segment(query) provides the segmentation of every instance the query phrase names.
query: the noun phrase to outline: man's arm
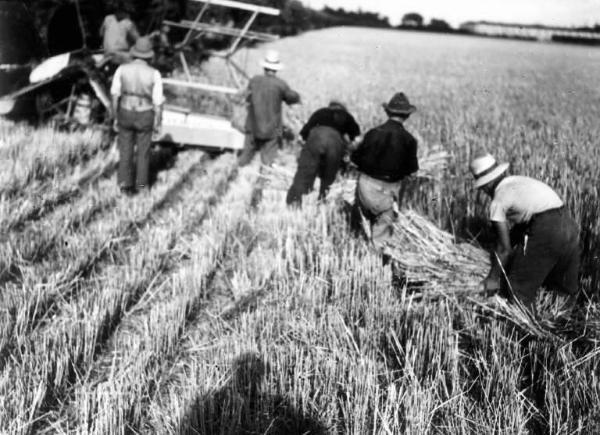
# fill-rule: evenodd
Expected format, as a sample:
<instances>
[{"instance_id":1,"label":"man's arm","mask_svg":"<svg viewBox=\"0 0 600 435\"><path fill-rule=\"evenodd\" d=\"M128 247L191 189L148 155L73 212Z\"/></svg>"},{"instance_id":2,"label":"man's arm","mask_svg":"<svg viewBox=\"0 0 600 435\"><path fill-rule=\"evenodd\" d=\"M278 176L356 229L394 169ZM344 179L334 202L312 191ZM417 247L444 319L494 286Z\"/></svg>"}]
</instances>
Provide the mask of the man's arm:
<instances>
[{"instance_id":1,"label":"man's arm","mask_svg":"<svg viewBox=\"0 0 600 435\"><path fill-rule=\"evenodd\" d=\"M128 38L131 45L134 45L136 42L140 37L140 35L136 25L133 21L130 20L128 28Z\"/></svg>"},{"instance_id":2,"label":"man's arm","mask_svg":"<svg viewBox=\"0 0 600 435\"><path fill-rule=\"evenodd\" d=\"M358 124L355 119L350 113L346 112L345 133L349 136L351 143L355 138L360 135L360 128Z\"/></svg>"},{"instance_id":3,"label":"man's arm","mask_svg":"<svg viewBox=\"0 0 600 435\"><path fill-rule=\"evenodd\" d=\"M161 129L162 121L162 110L164 99L162 79L158 70L155 70L154 75L154 82L152 98L153 102L154 110L154 133L159 134Z\"/></svg>"},{"instance_id":4,"label":"man's arm","mask_svg":"<svg viewBox=\"0 0 600 435\"><path fill-rule=\"evenodd\" d=\"M360 169L364 156L368 151L367 146L372 136L372 131L367 132L363 140L359 142L357 147L352 152L350 158L351 162L355 165Z\"/></svg>"},{"instance_id":5,"label":"man's arm","mask_svg":"<svg viewBox=\"0 0 600 435\"><path fill-rule=\"evenodd\" d=\"M409 141L408 150L408 155L406 171L408 175L416 173L419 169L418 159L417 154L417 141L411 135L411 140Z\"/></svg>"},{"instance_id":6,"label":"man's arm","mask_svg":"<svg viewBox=\"0 0 600 435\"><path fill-rule=\"evenodd\" d=\"M510 243L510 233L507 221L501 222L494 221L493 223L497 238L496 248L492 254L492 265L488 275L484 281L484 289L487 291L492 291L499 290L501 281L512 252L512 249Z\"/></svg>"},{"instance_id":7,"label":"man's arm","mask_svg":"<svg viewBox=\"0 0 600 435\"><path fill-rule=\"evenodd\" d=\"M306 141L309 135L311 130L317 123L317 111L312 114L309 119L303 126L299 133L302 138L302 139Z\"/></svg>"},{"instance_id":8,"label":"man's arm","mask_svg":"<svg viewBox=\"0 0 600 435\"><path fill-rule=\"evenodd\" d=\"M118 132L118 116L119 102L121 94L121 67L118 67L114 74L112 82L110 91L112 99L112 106L114 119L113 120L113 129Z\"/></svg>"},{"instance_id":9,"label":"man's arm","mask_svg":"<svg viewBox=\"0 0 600 435\"><path fill-rule=\"evenodd\" d=\"M287 83L283 82L284 85L282 91L282 99L286 104L290 105L300 103L301 99L299 93L291 89Z\"/></svg>"}]
</instances>

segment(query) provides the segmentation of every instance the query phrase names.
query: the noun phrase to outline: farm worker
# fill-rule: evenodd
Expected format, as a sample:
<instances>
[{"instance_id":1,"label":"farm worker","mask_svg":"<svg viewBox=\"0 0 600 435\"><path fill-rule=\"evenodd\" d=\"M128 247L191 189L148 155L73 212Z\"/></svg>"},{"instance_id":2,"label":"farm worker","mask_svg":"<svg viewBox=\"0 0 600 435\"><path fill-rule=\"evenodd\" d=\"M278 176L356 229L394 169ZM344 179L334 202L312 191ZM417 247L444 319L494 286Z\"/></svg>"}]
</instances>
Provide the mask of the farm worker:
<instances>
[{"instance_id":1,"label":"farm worker","mask_svg":"<svg viewBox=\"0 0 600 435\"><path fill-rule=\"evenodd\" d=\"M114 62L120 64L131 60L130 49L140 36L136 27L130 18L129 13L119 7L116 12L105 17L100 29L100 35L103 40L103 49L106 56L110 56Z\"/></svg>"},{"instance_id":2,"label":"farm worker","mask_svg":"<svg viewBox=\"0 0 600 435\"><path fill-rule=\"evenodd\" d=\"M487 193L492 199L489 210L489 218L493 223L497 236L497 241L493 256L491 269L483 284L486 291L512 290L513 294L528 308L533 311L538 288L543 285L565 292L570 295L572 303L576 299L578 292L578 274L580 250L578 226L565 208L562 200L553 189L543 182L524 176L507 176L508 163L499 164L489 153L473 159L470 169L475 179L475 187ZM511 239L517 243L511 247Z\"/></svg>"},{"instance_id":3,"label":"farm worker","mask_svg":"<svg viewBox=\"0 0 600 435\"><path fill-rule=\"evenodd\" d=\"M239 158L240 167L249 164L257 150L260 150L261 162L267 166L272 165L281 142L282 130L282 103L284 102L289 105L299 103L300 99L299 94L290 88L288 84L276 75L283 67L277 51L269 50L261 64L264 70L264 74L255 76L250 80L245 94L247 103L246 134L246 140L244 148Z\"/></svg>"},{"instance_id":4,"label":"farm worker","mask_svg":"<svg viewBox=\"0 0 600 435\"><path fill-rule=\"evenodd\" d=\"M400 206L406 185L406 177L414 173L419 169L417 155L417 140L405 129L403 124L416 109L409 101L405 94L400 92L395 94L388 103L384 103L383 107L388 117L387 122L368 131L356 150L352 153L351 160L357 167L360 172L356 189L356 207L368 220L370 224L371 239L376 249L383 251L387 242L393 234L393 224L396 217L394 207Z\"/></svg>"},{"instance_id":5,"label":"farm worker","mask_svg":"<svg viewBox=\"0 0 600 435\"><path fill-rule=\"evenodd\" d=\"M331 101L327 107L319 109L313 113L301 130L299 135L307 142L302 149L298 161L298 167L291 186L288 191L286 200L287 204L301 204L301 196L311 191L316 177L320 177L319 199L323 199L327 192L343 162L347 141L352 142L360 133L360 129L353 116L349 113L344 105L337 101Z\"/></svg>"},{"instance_id":6,"label":"farm worker","mask_svg":"<svg viewBox=\"0 0 600 435\"><path fill-rule=\"evenodd\" d=\"M159 31L158 29L147 36L152 40L156 56L154 65L163 75L172 73L174 67L173 58L174 50L169 38L170 30L170 26L166 24L162 24Z\"/></svg>"},{"instance_id":7,"label":"farm worker","mask_svg":"<svg viewBox=\"0 0 600 435\"><path fill-rule=\"evenodd\" d=\"M118 67L113 78L111 90L115 119L115 128L118 132L118 143L120 154L118 174L118 182L122 191L127 194L135 193L136 187L140 189L149 188L149 163L151 142L153 130L156 134L160 129L162 114L162 104L164 100L162 80L159 72L146 62L154 56L151 41L147 38L143 37L138 39L131 51L134 60ZM134 172L134 155L137 159Z\"/></svg>"}]
</instances>

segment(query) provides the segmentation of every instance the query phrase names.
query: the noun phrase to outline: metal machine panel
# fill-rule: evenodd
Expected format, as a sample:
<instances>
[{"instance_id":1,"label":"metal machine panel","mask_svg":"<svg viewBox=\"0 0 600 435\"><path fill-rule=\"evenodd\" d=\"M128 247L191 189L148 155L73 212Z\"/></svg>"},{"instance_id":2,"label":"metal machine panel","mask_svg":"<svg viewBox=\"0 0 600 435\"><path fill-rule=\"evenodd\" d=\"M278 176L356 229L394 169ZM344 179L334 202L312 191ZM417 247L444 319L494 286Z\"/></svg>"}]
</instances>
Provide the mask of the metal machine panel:
<instances>
[{"instance_id":1,"label":"metal machine panel","mask_svg":"<svg viewBox=\"0 0 600 435\"><path fill-rule=\"evenodd\" d=\"M164 142L196 146L221 150L225 149L240 150L244 147L244 134L233 127L227 119L195 113L190 111L165 108L163 115L162 130L160 136L155 140L158 142Z\"/></svg>"}]
</instances>

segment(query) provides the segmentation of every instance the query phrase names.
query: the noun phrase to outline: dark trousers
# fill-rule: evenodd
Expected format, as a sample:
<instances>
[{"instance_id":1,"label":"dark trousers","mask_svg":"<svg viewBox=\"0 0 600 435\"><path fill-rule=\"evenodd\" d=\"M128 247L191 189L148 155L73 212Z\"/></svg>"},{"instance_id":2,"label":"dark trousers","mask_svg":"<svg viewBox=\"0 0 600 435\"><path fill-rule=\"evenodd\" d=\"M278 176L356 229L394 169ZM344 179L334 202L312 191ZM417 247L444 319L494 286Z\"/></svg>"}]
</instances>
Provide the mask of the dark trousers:
<instances>
[{"instance_id":1,"label":"dark trousers","mask_svg":"<svg viewBox=\"0 0 600 435\"><path fill-rule=\"evenodd\" d=\"M141 187L147 187L149 183L150 152L153 126L154 120L154 114L153 110L138 112L123 109L119 109L118 118L119 133L118 134L118 144L120 155L118 171L118 183L120 187L129 188L136 186Z\"/></svg>"},{"instance_id":2,"label":"dark trousers","mask_svg":"<svg viewBox=\"0 0 600 435\"><path fill-rule=\"evenodd\" d=\"M515 295L528 307L533 307L538 289L542 286L574 296L578 294L578 274L580 259L579 228L566 209L562 208L534 215L526 231L527 239L526 245L524 237L519 237L520 241L514 250L513 255L507 269L508 280Z\"/></svg>"},{"instance_id":3,"label":"dark trousers","mask_svg":"<svg viewBox=\"0 0 600 435\"><path fill-rule=\"evenodd\" d=\"M268 139L263 139L255 138L251 133L247 133L246 135L244 148L238 159L238 164L241 166L245 166L251 162L256 152L260 149L261 163L267 166L272 165L277 155L277 152L281 142L280 136Z\"/></svg>"},{"instance_id":4,"label":"dark trousers","mask_svg":"<svg viewBox=\"0 0 600 435\"><path fill-rule=\"evenodd\" d=\"M312 129L305 145L302 149L298 161L298 166L291 186L288 191L286 199L287 204L300 204L302 196L310 192L313 188L314 182L317 176L320 180L319 199L323 199L326 195L329 188L335 180L338 171L342 164L344 145L344 141L338 131L332 128L324 126L320 126Z\"/></svg>"}]
</instances>

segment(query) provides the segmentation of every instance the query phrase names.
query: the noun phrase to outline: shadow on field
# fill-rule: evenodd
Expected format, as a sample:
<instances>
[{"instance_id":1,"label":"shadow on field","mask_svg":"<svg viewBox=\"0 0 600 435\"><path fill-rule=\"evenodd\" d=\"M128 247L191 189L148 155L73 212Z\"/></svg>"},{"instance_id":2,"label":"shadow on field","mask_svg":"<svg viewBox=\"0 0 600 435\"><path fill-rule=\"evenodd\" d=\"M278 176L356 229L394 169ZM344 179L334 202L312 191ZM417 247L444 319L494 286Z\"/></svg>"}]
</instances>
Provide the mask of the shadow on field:
<instances>
[{"instance_id":1,"label":"shadow on field","mask_svg":"<svg viewBox=\"0 0 600 435\"><path fill-rule=\"evenodd\" d=\"M158 174L162 171L168 170L174 166L177 157L178 151L173 147L154 145L151 150L150 155L150 186L153 186L156 182L158 178Z\"/></svg>"},{"instance_id":2,"label":"shadow on field","mask_svg":"<svg viewBox=\"0 0 600 435\"><path fill-rule=\"evenodd\" d=\"M294 406L283 396L270 394L264 390L264 380L271 368L254 353L245 353L236 358L232 363L230 379L226 385L212 394L199 398L186 414L187 427L184 427L183 433L221 434L235 434L239 435L262 434L275 435L326 434L327 430L317 419L302 412Z\"/></svg>"}]
</instances>

